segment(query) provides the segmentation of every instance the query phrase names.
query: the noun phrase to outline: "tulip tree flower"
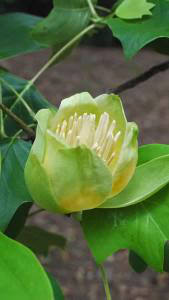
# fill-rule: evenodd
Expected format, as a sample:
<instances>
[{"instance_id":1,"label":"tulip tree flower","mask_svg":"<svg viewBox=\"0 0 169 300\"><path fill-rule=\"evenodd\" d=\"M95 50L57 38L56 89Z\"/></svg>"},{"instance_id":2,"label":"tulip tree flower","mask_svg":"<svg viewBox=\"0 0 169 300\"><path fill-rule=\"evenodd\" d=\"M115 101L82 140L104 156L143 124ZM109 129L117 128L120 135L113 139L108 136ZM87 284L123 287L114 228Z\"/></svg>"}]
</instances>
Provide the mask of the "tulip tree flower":
<instances>
[{"instance_id":1,"label":"tulip tree flower","mask_svg":"<svg viewBox=\"0 0 169 300\"><path fill-rule=\"evenodd\" d=\"M109 198L115 196L123 190L133 175L136 167L138 150L137 139L138 130L136 124L132 122L127 122L119 96L112 94L108 95L104 94L94 99L86 91L63 100L57 112L49 109L43 109L38 112L36 116L38 123L36 137L27 161L25 169L25 180L30 193L35 202L41 207L53 212L68 213L81 211L98 207Z\"/></svg>"}]
</instances>

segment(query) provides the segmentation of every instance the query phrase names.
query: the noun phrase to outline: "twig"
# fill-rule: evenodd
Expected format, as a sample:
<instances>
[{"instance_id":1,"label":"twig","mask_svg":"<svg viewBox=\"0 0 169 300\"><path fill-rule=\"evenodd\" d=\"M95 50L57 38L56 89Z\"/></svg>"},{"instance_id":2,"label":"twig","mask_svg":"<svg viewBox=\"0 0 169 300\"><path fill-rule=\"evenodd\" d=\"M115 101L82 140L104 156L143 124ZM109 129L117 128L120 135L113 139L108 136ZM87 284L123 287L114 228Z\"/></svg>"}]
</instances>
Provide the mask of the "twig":
<instances>
[{"instance_id":1,"label":"twig","mask_svg":"<svg viewBox=\"0 0 169 300\"><path fill-rule=\"evenodd\" d=\"M109 93L113 93L117 94L121 93L125 91L133 88L145 81L146 81L155 75L161 72L163 72L169 69L169 61L166 61L166 62L156 65L150 68L149 70L138 76L120 85L114 89L109 89L108 91Z\"/></svg>"},{"instance_id":2,"label":"twig","mask_svg":"<svg viewBox=\"0 0 169 300\"><path fill-rule=\"evenodd\" d=\"M18 93L13 86L11 86L8 82L1 78L0 77L0 81L5 85L15 94L25 107L29 113L32 118L35 119L35 114L33 110L31 108L26 102L20 94L18 94ZM13 102L15 103L11 106L12 110L13 108L16 104L16 102Z\"/></svg>"},{"instance_id":3,"label":"twig","mask_svg":"<svg viewBox=\"0 0 169 300\"><path fill-rule=\"evenodd\" d=\"M18 123L23 130L29 134L29 136L34 137L35 135L34 131L30 128L28 127L26 123L15 114L3 104L1 102L0 105L0 109L1 109L17 123Z\"/></svg>"}]
</instances>

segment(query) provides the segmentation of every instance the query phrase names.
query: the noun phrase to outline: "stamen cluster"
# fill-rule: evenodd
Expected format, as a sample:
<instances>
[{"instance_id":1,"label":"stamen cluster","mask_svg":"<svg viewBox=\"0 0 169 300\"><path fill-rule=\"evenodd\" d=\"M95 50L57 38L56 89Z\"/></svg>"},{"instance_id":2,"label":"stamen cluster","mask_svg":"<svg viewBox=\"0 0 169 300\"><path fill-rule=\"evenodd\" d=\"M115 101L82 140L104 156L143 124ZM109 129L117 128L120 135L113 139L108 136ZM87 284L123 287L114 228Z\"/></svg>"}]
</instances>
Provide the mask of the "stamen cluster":
<instances>
[{"instance_id":1,"label":"stamen cluster","mask_svg":"<svg viewBox=\"0 0 169 300\"><path fill-rule=\"evenodd\" d=\"M68 121L64 120L61 124L58 124L56 130L56 134L60 137L64 139L67 143L73 147L83 144L95 151L99 157L101 157L108 166L111 163L115 156L115 146L122 132L118 131L115 135L114 133L116 125L116 121L114 120L110 123L110 118L108 112L104 112L100 117L98 124L96 124L96 118L95 114L89 114L85 113L79 117L76 112L74 115L70 117Z\"/></svg>"}]
</instances>

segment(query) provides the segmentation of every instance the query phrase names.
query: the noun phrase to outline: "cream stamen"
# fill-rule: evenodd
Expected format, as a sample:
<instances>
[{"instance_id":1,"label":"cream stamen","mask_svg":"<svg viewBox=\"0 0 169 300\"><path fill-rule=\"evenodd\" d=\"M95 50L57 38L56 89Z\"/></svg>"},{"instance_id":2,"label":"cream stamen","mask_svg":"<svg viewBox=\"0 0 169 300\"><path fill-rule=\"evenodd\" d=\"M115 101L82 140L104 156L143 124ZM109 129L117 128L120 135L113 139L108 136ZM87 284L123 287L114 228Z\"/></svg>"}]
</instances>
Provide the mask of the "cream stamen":
<instances>
[{"instance_id":1,"label":"cream stamen","mask_svg":"<svg viewBox=\"0 0 169 300\"><path fill-rule=\"evenodd\" d=\"M85 113L82 115L78 116L77 112L72 116L69 117L68 122L65 120L60 124L58 124L56 130L56 134L65 140L68 145L75 147L83 144L95 151L98 156L102 158L104 162L108 165L110 165L112 161L116 154L114 150L117 142L121 134L121 131L118 131L115 135L114 132L116 126L116 122L114 119L110 124L110 118L108 113L104 112L100 117L98 124L96 126L96 116L93 114L89 114Z\"/></svg>"}]
</instances>

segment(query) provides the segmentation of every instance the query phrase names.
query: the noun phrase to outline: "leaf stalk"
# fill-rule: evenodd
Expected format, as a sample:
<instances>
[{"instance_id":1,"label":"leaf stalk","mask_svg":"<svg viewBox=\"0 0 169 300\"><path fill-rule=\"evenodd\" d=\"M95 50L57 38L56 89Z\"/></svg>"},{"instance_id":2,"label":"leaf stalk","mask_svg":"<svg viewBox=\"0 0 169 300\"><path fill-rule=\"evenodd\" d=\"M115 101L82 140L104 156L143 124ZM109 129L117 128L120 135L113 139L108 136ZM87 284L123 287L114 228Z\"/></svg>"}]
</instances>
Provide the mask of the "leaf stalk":
<instances>
[{"instance_id":1,"label":"leaf stalk","mask_svg":"<svg viewBox=\"0 0 169 300\"><path fill-rule=\"evenodd\" d=\"M101 276L105 291L106 297L107 300L112 300L110 290L108 281L104 266L101 264L100 263L99 268Z\"/></svg>"}]
</instances>

